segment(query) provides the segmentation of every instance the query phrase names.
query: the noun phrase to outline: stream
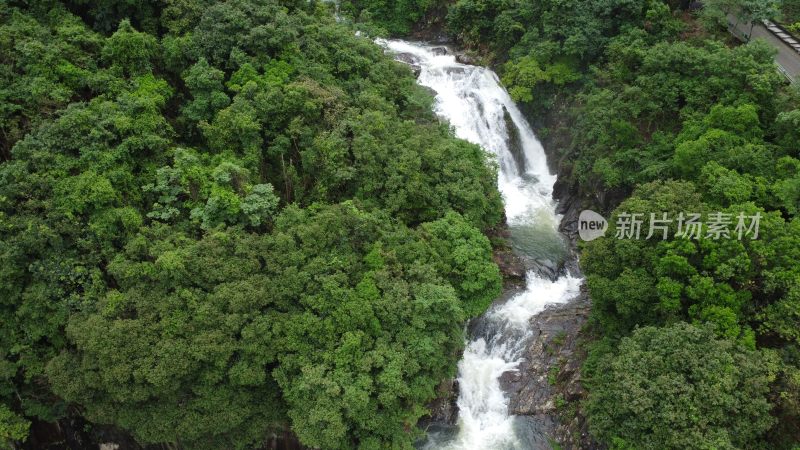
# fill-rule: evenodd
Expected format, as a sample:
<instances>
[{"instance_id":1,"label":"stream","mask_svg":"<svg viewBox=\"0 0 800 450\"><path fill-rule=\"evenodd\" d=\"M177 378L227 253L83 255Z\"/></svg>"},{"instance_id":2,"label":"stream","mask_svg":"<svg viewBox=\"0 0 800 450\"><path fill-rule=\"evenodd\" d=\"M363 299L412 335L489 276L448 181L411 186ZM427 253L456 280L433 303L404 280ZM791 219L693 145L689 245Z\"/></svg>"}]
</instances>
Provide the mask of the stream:
<instances>
[{"instance_id":1,"label":"stream","mask_svg":"<svg viewBox=\"0 0 800 450\"><path fill-rule=\"evenodd\" d=\"M479 145L495 156L498 166L498 187L503 197L512 246L517 254L534 265L557 267L568 257L566 241L558 230L560 220L552 194L556 176L550 172L543 147L494 72L484 67L460 64L449 51L445 53L442 47L404 41L379 39L378 43L401 60L416 67L419 72L418 83L435 91L435 112L452 125L457 136ZM504 373L518 370L524 351L532 338L529 320L550 304L565 303L578 294L582 279L565 273L552 280L532 270L527 272L525 289L495 304L482 316L473 321L462 358L458 365L458 423L456 428L429 431L427 440L419 446L424 449L476 450L550 449L550 442L535 422L508 412L508 397L502 388L500 378Z\"/></svg>"}]
</instances>

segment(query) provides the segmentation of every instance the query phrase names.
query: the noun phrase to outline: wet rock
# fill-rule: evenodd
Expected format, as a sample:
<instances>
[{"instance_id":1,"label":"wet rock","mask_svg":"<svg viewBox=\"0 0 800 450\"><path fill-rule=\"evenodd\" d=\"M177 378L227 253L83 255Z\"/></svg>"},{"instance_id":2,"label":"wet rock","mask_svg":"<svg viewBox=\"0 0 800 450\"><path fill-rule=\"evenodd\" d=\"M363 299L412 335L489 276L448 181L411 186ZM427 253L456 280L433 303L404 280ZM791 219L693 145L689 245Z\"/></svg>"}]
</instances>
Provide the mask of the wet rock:
<instances>
[{"instance_id":1,"label":"wet rock","mask_svg":"<svg viewBox=\"0 0 800 450\"><path fill-rule=\"evenodd\" d=\"M579 373L580 359L574 358L577 348L577 337L588 316L589 308L588 298L584 293L570 303L551 306L531 320L531 330L534 337L523 356L525 360L520 367L520 371L523 375L519 383L509 386L510 401L509 406L513 414L528 415L556 412L555 395L573 388L572 384L579 381Z\"/></svg>"},{"instance_id":2,"label":"wet rock","mask_svg":"<svg viewBox=\"0 0 800 450\"><path fill-rule=\"evenodd\" d=\"M543 258L538 258L536 259L529 259L525 260L525 265L526 271L531 271L544 278L555 280L559 277L562 265L558 265L549 259Z\"/></svg>"},{"instance_id":3,"label":"wet rock","mask_svg":"<svg viewBox=\"0 0 800 450\"><path fill-rule=\"evenodd\" d=\"M506 282L516 285L524 283L526 272L526 268L524 263L521 258L508 248L494 250L493 259L500 269L501 274Z\"/></svg>"},{"instance_id":4,"label":"wet rock","mask_svg":"<svg viewBox=\"0 0 800 450\"><path fill-rule=\"evenodd\" d=\"M458 379L449 379L443 381L437 388L437 398L427 406L430 411L430 415L422 419L419 424L423 429L433 425L441 426L444 425L455 425L458 414L457 400L458 394Z\"/></svg>"},{"instance_id":5,"label":"wet rock","mask_svg":"<svg viewBox=\"0 0 800 450\"><path fill-rule=\"evenodd\" d=\"M501 385L509 385L520 382L522 378L522 374L517 371L510 371L503 373L500 377L500 381Z\"/></svg>"},{"instance_id":6,"label":"wet rock","mask_svg":"<svg viewBox=\"0 0 800 450\"><path fill-rule=\"evenodd\" d=\"M438 46L430 49L430 50L433 55L440 56L449 54L449 50L447 47L443 46Z\"/></svg>"},{"instance_id":7,"label":"wet rock","mask_svg":"<svg viewBox=\"0 0 800 450\"><path fill-rule=\"evenodd\" d=\"M584 355L578 343L590 309L590 302L584 285L579 296L567 304L553 305L531 319L531 330L533 337L525 351L517 375L501 377L501 382L509 398L509 410L511 414L526 416L554 418L552 426L544 432L560 443L563 448L596 448L595 444L587 434L585 420L577 411L578 402L584 398L585 391L581 384L580 369Z\"/></svg>"},{"instance_id":8,"label":"wet rock","mask_svg":"<svg viewBox=\"0 0 800 450\"><path fill-rule=\"evenodd\" d=\"M524 150L521 138L518 129L514 123L508 111L504 107L503 111L506 130L508 134L508 144L509 150L514 157L518 172L523 174L526 172Z\"/></svg>"},{"instance_id":9,"label":"wet rock","mask_svg":"<svg viewBox=\"0 0 800 450\"><path fill-rule=\"evenodd\" d=\"M403 63L408 65L411 69L415 76L415 77L419 77L421 72L421 68L418 58L414 55L410 53L399 53L394 55L395 60Z\"/></svg>"},{"instance_id":10,"label":"wet rock","mask_svg":"<svg viewBox=\"0 0 800 450\"><path fill-rule=\"evenodd\" d=\"M477 65L477 63L475 59L471 56L467 54L463 53L458 53L455 57L456 61L462 64L471 65Z\"/></svg>"},{"instance_id":11,"label":"wet rock","mask_svg":"<svg viewBox=\"0 0 800 450\"><path fill-rule=\"evenodd\" d=\"M466 72L465 68L461 67L447 67L443 69L449 73L454 74L463 74Z\"/></svg>"},{"instance_id":12,"label":"wet rock","mask_svg":"<svg viewBox=\"0 0 800 450\"><path fill-rule=\"evenodd\" d=\"M416 65L419 63L419 59L414 55L415 54L404 52L394 54L394 59L401 62L411 65Z\"/></svg>"},{"instance_id":13,"label":"wet rock","mask_svg":"<svg viewBox=\"0 0 800 450\"><path fill-rule=\"evenodd\" d=\"M519 431L517 436L520 441L518 448L523 448L529 450L552 450L555 448L552 444L551 438L540 431L543 430L552 429L554 426L554 419L547 415L540 415L536 416L528 416L518 417L514 428Z\"/></svg>"},{"instance_id":14,"label":"wet rock","mask_svg":"<svg viewBox=\"0 0 800 450\"><path fill-rule=\"evenodd\" d=\"M426 40L434 44L439 44L439 45L452 43L450 36L443 32L439 32L439 33L432 35Z\"/></svg>"}]
</instances>

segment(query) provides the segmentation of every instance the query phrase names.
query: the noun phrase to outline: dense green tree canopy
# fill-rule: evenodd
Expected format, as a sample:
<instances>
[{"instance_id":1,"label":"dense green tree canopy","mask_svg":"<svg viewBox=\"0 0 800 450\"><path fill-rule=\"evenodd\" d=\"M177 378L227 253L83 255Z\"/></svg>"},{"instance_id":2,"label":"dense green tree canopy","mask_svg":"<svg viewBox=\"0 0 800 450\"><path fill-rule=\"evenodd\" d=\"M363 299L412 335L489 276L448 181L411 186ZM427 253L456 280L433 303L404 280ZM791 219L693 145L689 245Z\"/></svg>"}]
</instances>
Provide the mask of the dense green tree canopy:
<instances>
[{"instance_id":1,"label":"dense green tree canopy","mask_svg":"<svg viewBox=\"0 0 800 450\"><path fill-rule=\"evenodd\" d=\"M65 332L76 349L50 360L46 371L55 391L65 399L86 406L87 418L103 423L115 423L133 431L143 442L171 442L177 439L194 447L240 446L263 437L266 425L281 423L287 415L303 442L323 448L371 447L385 441L407 446L413 437L396 427L414 425L439 380L450 373L458 351L468 295L459 297L452 285L438 274L436 265L446 265L418 233L348 203L331 206L316 205L307 210L289 206L276 218L273 233L263 235L232 228L210 232L198 241L164 224L141 230L107 267L116 287L100 298L96 309L71 315ZM455 227L469 227L458 215L440 219ZM497 295L496 277L489 280L489 295ZM476 247L488 245L487 239L478 233ZM437 229L442 225L435 221L424 228Z\"/></svg>"},{"instance_id":2,"label":"dense green tree canopy","mask_svg":"<svg viewBox=\"0 0 800 450\"><path fill-rule=\"evenodd\" d=\"M683 323L662 328L648 327L638 329L621 341L614 352L593 355L585 371L590 375L587 383L591 388L587 409L590 415L590 430L616 449L717 449L754 448L760 435L772 425L774 420L769 414L770 406L767 397L769 383L774 380L777 366L774 355L744 349L727 340L716 339L712 332Z\"/></svg>"},{"instance_id":3,"label":"dense green tree canopy","mask_svg":"<svg viewBox=\"0 0 800 450\"><path fill-rule=\"evenodd\" d=\"M658 218L665 212L670 219L668 240L660 240L661 235L645 240L649 230L646 224L639 240L613 238L594 241L586 246L583 263L594 302L593 316L609 335L622 336L638 326L663 324L684 320L712 324L719 335L754 345L752 327L774 330L782 329L784 338L795 339L791 330L800 325L797 315L789 312L795 305L798 273L795 261L800 255L800 221L796 218L788 222L777 212L767 212L750 203L743 203L726 209L702 201L703 197L691 182L662 182L643 185L627 200L620 205L611 220L609 235L614 236L619 213L640 214L643 219L655 210ZM734 231L737 223L732 223L730 229L734 239L714 239L705 228L697 239L676 237L679 214L699 213L705 218L717 212L730 214L733 219L743 212L748 218L759 214L759 239L746 235L740 240ZM778 314L776 309L782 310L785 314Z\"/></svg>"},{"instance_id":4,"label":"dense green tree canopy","mask_svg":"<svg viewBox=\"0 0 800 450\"><path fill-rule=\"evenodd\" d=\"M80 412L88 421L121 427L142 443L177 443L192 448L249 448L273 432L291 428L304 444L325 448L408 448L417 436L414 426L435 396L434 387L454 372L466 319L481 313L499 293L500 278L485 231L503 216L493 163L479 147L457 139L432 115L430 95L416 85L408 69L386 57L378 46L335 21L327 7L314 3L261 0L202 1L172 0L165 2L5 2L0 5L0 50L2 57L0 100L0 230L0 440L24 440L31 420L55 420Z\"/></svg>"}]
</instances>

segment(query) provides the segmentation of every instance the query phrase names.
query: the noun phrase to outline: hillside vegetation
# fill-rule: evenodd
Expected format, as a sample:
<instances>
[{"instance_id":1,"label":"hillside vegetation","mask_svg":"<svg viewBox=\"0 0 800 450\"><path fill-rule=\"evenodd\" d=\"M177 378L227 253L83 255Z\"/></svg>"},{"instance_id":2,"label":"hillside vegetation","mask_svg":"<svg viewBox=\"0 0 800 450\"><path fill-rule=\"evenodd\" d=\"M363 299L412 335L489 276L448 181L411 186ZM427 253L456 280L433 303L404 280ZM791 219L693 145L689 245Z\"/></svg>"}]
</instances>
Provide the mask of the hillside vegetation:
<instances>
[{"instance_id":1,"label":"hillside vegetation","mask_svg":"<svg viewBox=\"0 0 800 450\"><path fill-rule=\"evenodd\" d=\"M466 319L482 312L499 293L501 278L484 231L500 222L502 209L493 163L479 147L458 139L431 114L431 96L416 85L410 71L383 54L378 46L335 21L329 7L315 2L266 0L68 1L0 2L0 331L0 442L25 441L31 421L52 421L79 415L92 423L111 424L131 433L141 443L169 443L188 448L252 448L263 443L271 432L291 428L305 445L329 449L409 448L418 432L415 426L442 380L454 375Z\"/></svg>"}]
</instances>

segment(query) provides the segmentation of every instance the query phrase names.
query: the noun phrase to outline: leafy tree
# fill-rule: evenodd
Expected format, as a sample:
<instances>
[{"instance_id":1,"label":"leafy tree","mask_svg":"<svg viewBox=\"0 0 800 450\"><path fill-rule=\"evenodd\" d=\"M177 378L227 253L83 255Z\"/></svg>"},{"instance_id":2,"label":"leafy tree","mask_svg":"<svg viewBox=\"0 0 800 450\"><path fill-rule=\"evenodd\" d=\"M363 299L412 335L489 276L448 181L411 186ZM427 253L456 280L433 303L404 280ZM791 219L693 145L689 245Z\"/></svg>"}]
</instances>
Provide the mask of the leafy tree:
<instances>
[{"instance_id":1,"label":"leafy tree","mask_svg":"<svg viewBox=\"0 0 800 450\"><path fill-rule=\"evenodd\" d=\"M390 230L386 237L376 242L369 240L374 226L384 227L379 221L345 204L338 208L310 212L288 209L278 222L279 235L276 253L285 256L274 261L281 280L289 284L287 301L302 291L299 301L290 301L293 311L283 323L273 325L277 345L284 349L279 358L280 364L273 373L287 400L294 430L307 444L327 448L373 448L383 443L408 448L415 437L414 425L425 412L421 405L433 397L438 380L452 372L452 364L458 357L461 335L458 323L466 316L455 290L437 274L438 264L448 264L432 259L426 264L425 250L403 230ZM449 267L445 274L453 273L458 267ZM301 247L318 249L310 253Z\"/></svg>"},{"instance_id":2,"label":"leafy tree","mask_svg":"<svg viewBox=\"0 0 800 450\"><path fill-rule=\"evenodd\" d=\"M225 76L224 72L209 65L205 58L201 58L198 62L185 72L183 77L187 87L193 98L183 109L183 113L189 121L198 122L210 122L217 112L229 105L230 99L224 91L223 82Z\"/></svg>"},{"instance_id":3,"label":"leafy tree","mask_svg":"<svg viewBox=\"0 0 800 450\"><path fill-rule=\"evenodd\" d=\"M102 50L102 57L105 62L126 75L137 75L145 73L151 70L153 66L153 60L157 55L158 46L157 39L148 34L136 31L128 19L120 22L118 29L107 41Z\"/></svg>"},{"instance_id":4,"label":"leafy tree","mask_svg":"<svg viewBox=\"0 0 800 450\"><path fill-rule=\"evenodd\" d=\"M15 414L4 405L0 405L0 414L2 414L0 422L0 437L7 441L21 441L27 437L28 430L30 423Z\"/></svg>"},{"instance_id":5,"label":"leafy tree","mask_svg":"<svg viewBox=\"0 0 800 450\"><path fill-rule=\"evenodd\" d=\"M779 206L786 210L791 215L796 217L800 215L800 160L789 157L784 157L778 160L776 167L778 176L773 189L778 200Z\"/></svg>"},{"instance_id":6,"label":"leafy tree","mask_svg":"<svg viewBox=\"0 0 800 450\"><path fill-rule=\"evenodd\" d=\"M680 214L698 213L705 217L715 209L700 201L701 197L690 183L668 182L643 185L632 197L621 204L612 218L609 233L616 233L616 219L621 212L642 214L641 218L646 221L654 210L657 218L664 211L671 220L668 240L644 239L649 230L644 226L639 240L610 238L592 242L585 247L582 263L588 275L588 283L594 303L592 316L610 336L623 336L637 326L665 324L680 320L691 320L701 323L712 323L719 334L753 345L750 326L753 310L770 305L783 305L794 297L796 269L782 255L791 258L795 255L792 244L798 235L795 220L787 222L777 213L766 213L752 205L742 204L723 211L733 217L741 213L749 217L760 213L758 240L749 237L714 240L703 230L697 240L677 237L677 219ZM767 306L768 311L779 306Z\"/></svg>"},{"instance_id":7,"label":"leafy tree","mask_svg":"<svg viewBox=\"0 0 800 450\"><path fill-rule=\"evenodd\" d=\"M340 4L341 10L363 22L374 23L387 31L389 35L397 36L407 35L417 26L424 21L437 20L430 17L429 13L437 11L444 6L440 1L429 0L347 0Z\"/></svg>"},{"instance_id":8,"label":"leafy tree","mask_svg":"<svg viewBox=\"0 0 800 450\"><path fill-rule=\"evenodd\" d=\"M587 404L590 432L616 448L663 449L745 448L754 446L775 421L769 414L771 407L767 397L769 384L776 378L777 358L771 353L745 349L729 341L715 338L712 331L682 323L663 328L647 327L635 330L630 337L623 338L613 353L598 355L584 369L588 376L587 383L591 388Z\"/></svg>"},{"instance_id":9,"label":"leafy tree","mask_svg":"<svg viewBox=\"0 0 800 450\"><path fill-rule=\"evenodd\" d=\"M761 21L777 18L783 1L779 0L713 0L704 5L703 14L706 20L716 21L719 24L727 26L727 16L733 16L737 26L740 22L749 25L748 38L752 35L753 26Z\"/></svg>"},{"instance_id":10,"label":"leafy tree","mask_svg":"<svg viewBox=\"0 0 800 450\"><path fill-rule=\"evenodd\" d=\"M538 41L552 41L559 45L561 55L587 60L593 59L599 55L608 39L617 33L620 27L630 22L642 18L649 4L658 2L634 2L626 0L560 1L546 1L531 3L518 3L499 0L459 0L448 11L448 25L450 30L469 45L481 46L488 42L489 47L504 52L516 45L525 45Z\"/></svg>"},{"instance_id":11,"label":"leafy tree","mask_svg":"<svg viewBox=\"0 0 800 450\"><path fill-rule=\"evenodd\" d=\"M260 274L259 258L264 244L259 237L235 231L212 233L197 242L165 226L157 225L140 233L129 241L124 252L117 255L108 268L118 288L107 292L91 311L71 315L66 330L75 350L63 352L48 363L47 374L55 392L67 400L84 405L87 419L101 423L113 423L131 431L140 442L182 442L193 447L214 448L241 448L259 440L270 427L279 425L282 418L278 387L263 374L274 358L268 350L248 349L241 336L247 326L272 300L267 280ZM237 303L249 298L256 303L243 311Z\"/></svg>"},{"instance_id":12,"label":"leafy tree","mask_svg":"<svg viewBox=\"0 0 800 450\"><path fill-rule=\"evenodd\" d=\"M465 221L458 213L450 212L442 219L421 225L423 236L436 253L439 260L439 273L443 274L453 286L464 303L462 307L469 316L475 316L486 310L493 300L497 298L501 291L500 276L497 266L491 262L491 247L488 239Z\"/></svg>"},{"instance_id":13,"label":"leafy tree","mask_svg":"<svg viewBox=\"0 0 800 450\"><path fill-rule=\"evenodd\" d=\"M166 0L163 9L161 10L160 23L168 32L177 35L181 35L189 31L196 26L202 16L205 9L211 6L213 2L206 0Z\"/></svg>"},{"instance_id":14,"label":"leafy tree","mask_svg":"<svg viewBox=\"0 0 800 450\"><path fill-rule=\"evenodd\" d=\"M541 68L535 57L529 56L507 63L504 69L503 83L509 88L509 93L515 101L532 102L536 96L536 86L542 83L551 83L558 86L577 81L579 75L565 63L557 63Z\"/></svg>"},{"instance_id":15,"label":"leafy tree","mask_svg":"<svg viewBox=\"0 0 800 450\"><path fill-rule=\"evenodd\" d=\"M56 392L68 400L85 405L88 418L103 423L115 423L133 431L141 442L179 442L206 447L252 445L269 427L282 424L282 398L293 428L304 443L327 448L369 447L385 441L408 447L416 435L407 431L425 411L421 405L433 398L438 381L451 372L461 344L461 321L467 316L464 309L486 299L464 282L455 289L440 275L460 274L462 261L441 258L436 248L446 243L429 244L403 227L347 204L302 209L285 208L270 235L247 234L235 229L218 230L197 241L162 224L143 230L108 267L117 287L100 300L95 311L70 316L67 334L77 347L49 361L47 372ZM492 265L485 238L462 222L462 233L472 236L472 241L457 241L456 255L468 255L472 264ZM491 287L499 286L499 273L485 278ZM436 234L437 223L422 228Z\"/></svg>"},{"instance_id":16,"label":"leafy tree","mask_svg":"<svg viewBox=\"0 0 800 450\"><path fill-rule=\"evenodd\" d=\"M38 19L4 2L0 7L0 52L5 62L0 69L0 111L0 161L10 159L12 146L26 134L58 110L65 108L71 102L83 98L86 92L95 88L98 77L98 55L102 46L102 38L88 29L78 18L68 13L61 4L53 2L43 2L42 9L51 9L51 14L46 18Z\"/></svg>"},{"instance_id":17,"label":"leafy tree","mask_svg":"<svg viewBox=\"0 0 800 450\"><path fill-rule=\"evenodd\" d=\"M63 2L75 13L80 15L95 29L103 33L111 33L121 21L127 18L134 20L138 27L152 33L156 32L159 10L163 6L162 2L151 0L67 0Z\"/></svg>"}]
</instances>

